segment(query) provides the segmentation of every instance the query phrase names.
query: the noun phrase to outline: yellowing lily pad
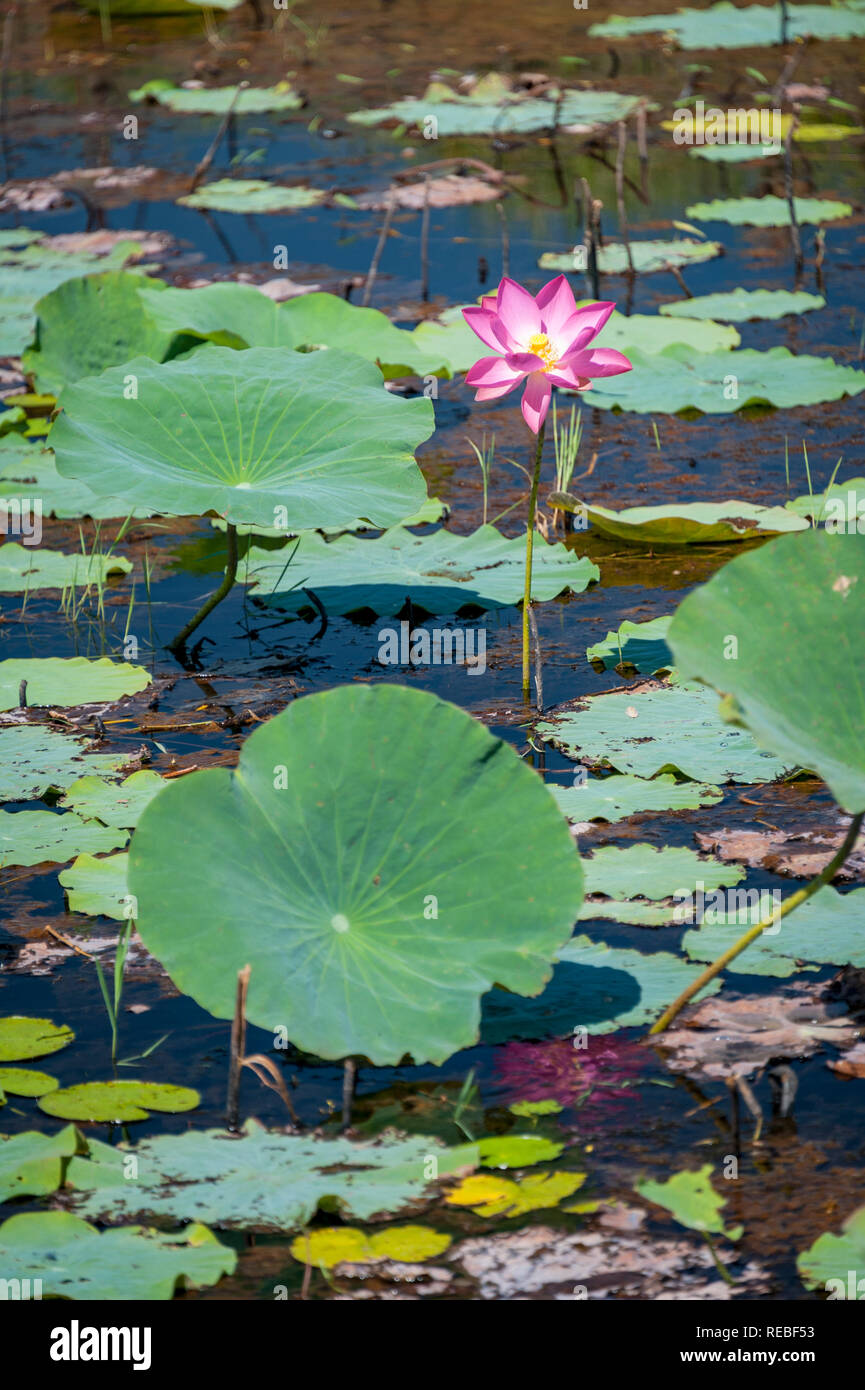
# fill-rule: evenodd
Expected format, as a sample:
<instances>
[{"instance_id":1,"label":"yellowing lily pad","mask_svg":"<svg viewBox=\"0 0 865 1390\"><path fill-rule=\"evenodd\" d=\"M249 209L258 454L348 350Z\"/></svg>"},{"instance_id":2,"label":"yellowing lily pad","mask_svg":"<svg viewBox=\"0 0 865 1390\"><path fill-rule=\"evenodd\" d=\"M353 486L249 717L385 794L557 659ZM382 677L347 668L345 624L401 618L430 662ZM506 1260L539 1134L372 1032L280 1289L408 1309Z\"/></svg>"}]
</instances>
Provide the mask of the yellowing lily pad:
<instances>
[{"instance_id":1,"label":"yellowing lily pad","mask_svg":"<svg viewBox=\"0 0 865 1390\"><path fill-rule=\"evenodd\" d=\"M503 1179L491 1179L481 1175L466 1177L444 1200L453 1205L472 1207L476 1215L489 1218L499 1216L510 1218L533 1211L557 1206L563 1198L570 1196L584 1184L587 1174L561 1171L531 1175L519 1182Z\"/></svg>"},{"instance_id":2,"label":"yellowing lily pad","mask_svg":"<svg viewBox=\"0 0 865 1390\"><path fill-rule=\"evenodd\" d=\"M316 1229L296 1238L290 1246L291 1255L298 1261L320 1267L329 1268L341 1263L364 1263L374 1260L385 1259L408 1263L415 1263L441 1255L451 1244L451 1236L420 1225L406 1225L387 1229L368 1236L360 1228L342 1227Z\"/></svg>"},{"instance_id":3,"label":"yellowing lily pad","mask_svg":"<svg viewBox=\"0 0 865 1390\"><path fill-rule=\"evenodd\" d=\"M60 1050L74 1040L75 1034L69 1027L57 1025L48 1019L14 1016L0 1019L0 1062L16 1061L45 1056Z\"/></svg>"},{"instance_id":4,"label":"yellowing lily pad","mask_svg":"<svg viewBox=\"0 0 865 1390\"><path fill-rule=\"evenodd\" d=\"M57 1079L41 1071L10 1067L2 1067L0 1071L0 1094L5 1091L12 1095L24 1097L41 1097L57 1089L60 1085Z\"/></svg>"}]
</instances>

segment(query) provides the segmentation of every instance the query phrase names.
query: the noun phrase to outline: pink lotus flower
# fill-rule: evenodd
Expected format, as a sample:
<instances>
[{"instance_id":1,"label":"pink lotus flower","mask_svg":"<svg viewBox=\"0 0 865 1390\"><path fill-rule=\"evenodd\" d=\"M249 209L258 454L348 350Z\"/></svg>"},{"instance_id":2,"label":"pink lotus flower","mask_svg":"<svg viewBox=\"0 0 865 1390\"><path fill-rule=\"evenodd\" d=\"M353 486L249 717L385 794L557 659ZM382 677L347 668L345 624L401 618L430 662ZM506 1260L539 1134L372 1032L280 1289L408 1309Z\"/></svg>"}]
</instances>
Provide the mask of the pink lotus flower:
<instances>
[{"instance_id":1,"label":"pink lotus flower","mask_svg":"<svg viewBox=\"0 0 865 1390\"><path fill-rule=\"evenodd\" d=\"M463 309L465 320L483 343L504 355L479 358L467 374L466 383L476 389L476 401L497 399L527 379L521 405L523 415L532 432L538 434L545 420L554 384L580 391L590 386L591 378L615 375L632 369L632 363L621 353L612 349L588 349L588 345L607 322L615 306L613 302L596 302L577 309L573 293L564 274L545 285L536 298L515 281L503 277L496 294L484 296L480 306Z\"/></svg>"}]
</instances>

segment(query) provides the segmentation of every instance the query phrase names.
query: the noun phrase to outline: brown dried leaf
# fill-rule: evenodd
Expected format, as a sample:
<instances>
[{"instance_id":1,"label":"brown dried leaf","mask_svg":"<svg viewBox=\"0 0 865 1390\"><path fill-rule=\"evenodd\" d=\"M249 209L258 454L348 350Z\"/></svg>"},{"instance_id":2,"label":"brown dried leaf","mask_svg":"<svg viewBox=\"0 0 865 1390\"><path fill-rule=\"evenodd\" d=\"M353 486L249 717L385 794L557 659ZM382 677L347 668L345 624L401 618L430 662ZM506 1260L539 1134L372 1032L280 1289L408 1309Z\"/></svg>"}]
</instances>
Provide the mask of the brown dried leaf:
<instances>
[{"instance_id":1,"label":"brown dried leaf","mask_svg":"<svg viewBox=\"0 0 865 1390\"><path fill-rule=\"evenodd\" d=\"M359 208L374 210L385 210L392 195L396 207L414 211L422 211L426 197L431 208L451 207L491 201L502 196L503 190L501 186L474 175L449 174L413 183L395 185L389 190L358 195L355 200Z\"/></svg>"},{"instance_id":2,"label":"brown dried leaf","mask_svg":"<svg viewBox=\"0 0 865 1390\"><path fill-rule=\"evenodd\" d=\"M666 1059L672 1070L716 1077L748 1076L774 1061L811 1056L826 1042L838 1048L851 1047L862 1031L851 1022L843 1004L828 999L826 986L794 985L772 996L720 997L706 1000L683 1015L683 1027L666 1032L658 1043L668 1055Z\"/></svg>"},{"instance_id":3,"label":"brown dried leaf","mask_svg":"<svg viewBox=\"0 0 865 1390\"><path fill-rule=\"evenodd\" d=\"M779 874L805 878L812 878L823 869L840 846L846 832L846 826L836 831L821 833L805 832L789 835L784 833L744 830L722 830L706 834L697 832L695 838L700 848L715 853L726 862L732 860L753 867L760 867ZM859 839L845 864L835 876L835 880L850 880L865 877L865 833Z\"/></svg>"}]
</instances>

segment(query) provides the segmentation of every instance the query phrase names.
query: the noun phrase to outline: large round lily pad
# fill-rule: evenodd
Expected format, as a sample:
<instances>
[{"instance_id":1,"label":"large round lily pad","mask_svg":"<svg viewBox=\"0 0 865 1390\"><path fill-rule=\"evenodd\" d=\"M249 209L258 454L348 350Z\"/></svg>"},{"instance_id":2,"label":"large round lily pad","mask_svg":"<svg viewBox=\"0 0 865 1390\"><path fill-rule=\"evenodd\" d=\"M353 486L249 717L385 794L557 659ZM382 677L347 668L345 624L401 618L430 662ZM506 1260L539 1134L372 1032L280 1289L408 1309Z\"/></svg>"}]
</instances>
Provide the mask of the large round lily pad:
<instances>
[{"instance_id":1,"label":"large round lily pad","mask_svg":"<svg viewBox=\"0 0 865 1390\"><path fill-rule=\"evenodd\" d=\"M320 1056L366 1055L377 1065L395 1065L407 1053L417 1062L441 1061L478 1038L479 998L496 983L521 995L538 994L550 976L555 950L567 940L582 902L582 871L566 825L543 783L508 748L464 712L424 692L385 685L340 688L299 700L252 735L244 745L237 770L211 769L170 783L143 812L130 852L129 887L138 904L138 931L179 987L220 1018L233 1016L237 970L252 964L247 1016L267 1031L283 1026L297 1046Z\"/></svg>"},{"instance_id":2,"label":"large round lily pad","mask_svg":"<svg viewBox=\"0 0 865 1390\"><path fill-rule=\"evenodd\" d=\"M27 681L26 700L28 706L71 706L88 703L114 700L140 691L150 684L150 676L146 668L123 662L115 662L106 657L90 660L83 657L64 658L63 657L10 659L0 662L0 710L12 709L18 707L21 681Z\"/></svg>"},{"instance_id":3,"label":"large round lily pad","mask_svg":"<svg viewBox=\"0 0 865 1390\"><path fill-rule=\"evenodd\" d=\"M0 1062L24 1060L48 1055L62 1049L74 1040L75 1034L69 1027L57 1025L48 1019L17 1016L0 1019Z\"/></svg>"},{"instance_id":4,"label":"large round lily pad","mask_svg":"<svg viewBox=\"0 0 865 1390\"><path fill-rule=\"evenodd\" d=\"M865 747L861 736L865 706L865 667L861 639L865 621L865 537L855 534L834 534L818 528L783 537L735 559L681 603L667 636L683 678L699 678L734 699L725 703L724 716L750 730L759 744L787 762L812 769L823 777L836 799L849 812L865 811Z\"/></svg>"},{"instance_id":5,"label":"large round lily pad","mask_svg":"<svg viewBox=\"0 0 865 1390\"><path fill-rule=\"evenodd\" d=\"M225 347L205 346L187 358L160 364L143 357L70 386L64 394L64 409L51 434L59 473L85 481L97 495L106 490L174 515L196 515L213 510L230 521L302 529L349 523L361 516L380 526L392 525L415 512L427 495L413 452L434 428L433 406L427 398L407 400L386 392L377 366L337 349L308 353L254 347L241 354ZM138 398L125 399L124 383L134 377Z\"/></svg>"}]
</instances>

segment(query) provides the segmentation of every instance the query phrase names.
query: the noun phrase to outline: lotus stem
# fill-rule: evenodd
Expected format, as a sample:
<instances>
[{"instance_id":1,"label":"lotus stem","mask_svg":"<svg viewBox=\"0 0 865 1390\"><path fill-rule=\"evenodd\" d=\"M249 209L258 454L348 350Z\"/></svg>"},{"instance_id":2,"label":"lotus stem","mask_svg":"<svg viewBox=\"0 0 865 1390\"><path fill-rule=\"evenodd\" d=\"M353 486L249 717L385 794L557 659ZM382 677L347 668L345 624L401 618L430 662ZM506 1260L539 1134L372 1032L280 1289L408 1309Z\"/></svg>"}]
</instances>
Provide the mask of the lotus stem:
<instances>
[{"instance_id":1,"label":"lotus stem","mask_svg":"<svg viewBox=\"0 0 865 1390\"><path fill-rule=\"evenodd\" d=\"M238 971L235 1014L232 1021L226 1115L226 1127L231 1132L237 1132L239 1128L239 1103L240 1081L244 1059L246 1039L246 1002L251 968L248 964Z\"/></svg>"},{"instance_id":2,"label":"lotus stem","mask_svg":"<svg viewBox=\"0 0 865 1390\"><path fill-rule=\"evenodd\" d=\"M526 541L525 582L522 621L522 688L523 700L528 702L530 695L530 672L529 615L531 597L532 562L536 507L545 430L545 422L538 431L534 469L529 504Z\"/></svg>"},{"instance_id":3,"label":"lotus stem","mask_svg":"<svg viewBox=\"0 0 865 1390\"><path fill-rule=\"evenodd\" d=\"M167 646L175 655L183 649L189 637L207 617L231 591L235 582L238 565L238 554L237 531L235 525L228 523L226 535L227 543L227 561L225 575L218 589L209 597L198 611L182 630Z\"/></svg>"},{"instance_id":4,"label":"lotus stem","mask_svg":"<svg viewBox=\"0 0 865 1390\"><path fill-rule=\"evenodd\" d=\"M857 841L865 813L860 813L853 818L843 842L836 853L819 874L803 888L794 893L757 924L751 928L731 947L719 957L691 983L669 1007L650 1029L650 1036L664 1032L688 1002L708 984L743 951L766 930L773 926L830 882L847 858Z\"/></svg>"},{"instance_id":5,"label":"lotus stem","mask_svg":"<svg viewBox=\"0 0 865 1390\"><path fill-rule=\"evenodd\" d=\"M357 1079L357 1060L351 1057L344 1060L342 1095L341 1126L343 1131L347 1130L350 1126Z\"/></svg>"}]
</instances>

